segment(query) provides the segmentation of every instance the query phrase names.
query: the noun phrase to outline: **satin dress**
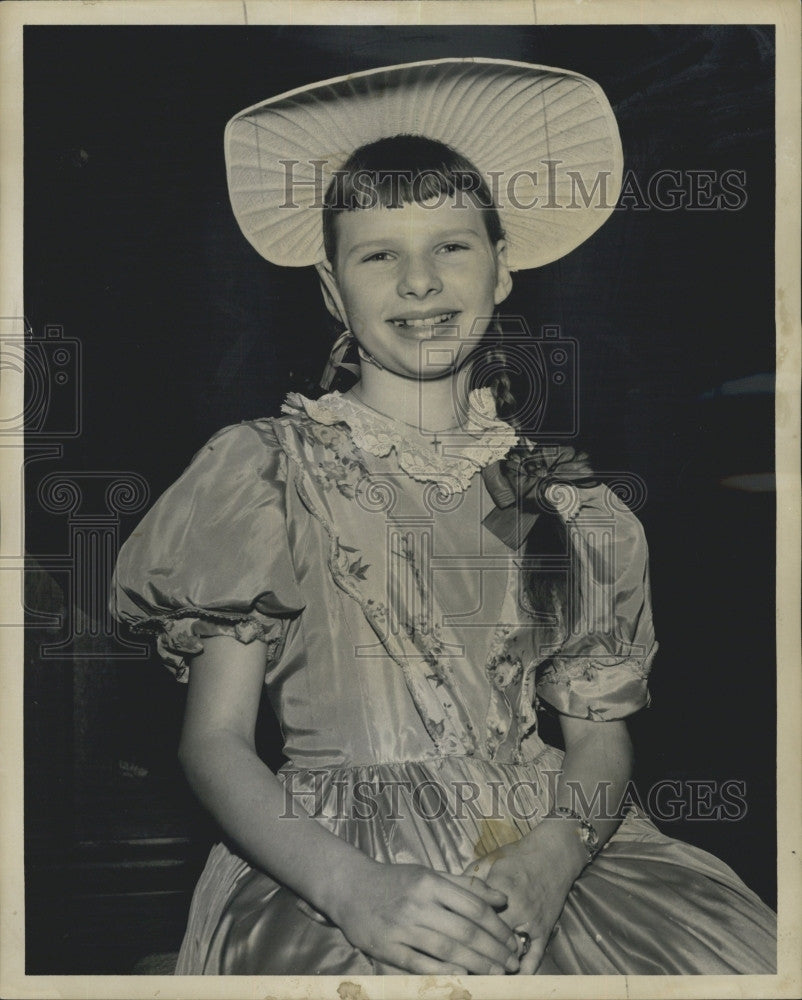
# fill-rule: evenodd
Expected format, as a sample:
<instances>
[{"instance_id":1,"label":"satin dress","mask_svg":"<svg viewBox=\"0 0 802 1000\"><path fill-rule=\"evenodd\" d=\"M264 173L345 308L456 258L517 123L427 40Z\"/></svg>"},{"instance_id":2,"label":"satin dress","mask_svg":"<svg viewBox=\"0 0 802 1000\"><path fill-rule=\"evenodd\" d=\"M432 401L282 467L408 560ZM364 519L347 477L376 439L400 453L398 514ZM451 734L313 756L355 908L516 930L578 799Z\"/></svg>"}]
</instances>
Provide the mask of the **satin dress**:
<instances>
[{"instance_id":1,"label":"satin dress","mask_svg":"<svg viewBox=\"0 0 802 1000\"><path fill-rule=\"evenodd\" d=\"M538 735L539 708L603 722L631 715L648 704L647 678L655 653L646 544L638 518L602 484L563 476L551 508L565 525L566 556L545 558L487 528L496 507L483 475L516 446L516 431L497 418L490 390L475 390L465 431L421 445L404 436L403 427L335 391L314 402L292 393L280 418L249 421L223 429L204 446L178 481L160 498L120 551L109 606L133 630L151 632L166 666L184 683L206 636L223 634L267 647L265 685L283 735L288 836L294 813L304 808L340 837L378 861L421 864L458 874L479 858L546 821L563 755ZM638 808L630 808L615 834L573 885L538 972L542 974L683 974L770 973L776 971L776 916L730 869L711 854L663 835ZM176 974L394 974L402 971L361 954L324 915L219 842L212 850L194 894ZM531 569L564 576L573 599L571 615L534 606L523 579ZM535 470L557 482L576 457L570 449L543 449L528 443Z\"/></svg>"}]
</instances>

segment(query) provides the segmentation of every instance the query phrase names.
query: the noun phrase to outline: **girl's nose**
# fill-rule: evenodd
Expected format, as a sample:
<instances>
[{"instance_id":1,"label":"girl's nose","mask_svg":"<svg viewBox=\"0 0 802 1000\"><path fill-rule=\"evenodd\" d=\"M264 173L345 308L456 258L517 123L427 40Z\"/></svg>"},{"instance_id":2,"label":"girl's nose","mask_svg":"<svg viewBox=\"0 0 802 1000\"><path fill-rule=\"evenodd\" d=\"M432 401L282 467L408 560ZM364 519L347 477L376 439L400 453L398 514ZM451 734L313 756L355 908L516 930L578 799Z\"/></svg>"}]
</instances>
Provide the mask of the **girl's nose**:
<instances>
[{"instance_id":1,"label":"girl's nose","mask_svg":"<svg viewBox=\"0 0 802 1000\"><path fill-rule=\"evenodd\" d=\"M425 256L415 256L407 259L399 279L397 288L400 296L422 298L433 292L442 291L442 282L433 262Z\"/></svg>"}]
</instances>

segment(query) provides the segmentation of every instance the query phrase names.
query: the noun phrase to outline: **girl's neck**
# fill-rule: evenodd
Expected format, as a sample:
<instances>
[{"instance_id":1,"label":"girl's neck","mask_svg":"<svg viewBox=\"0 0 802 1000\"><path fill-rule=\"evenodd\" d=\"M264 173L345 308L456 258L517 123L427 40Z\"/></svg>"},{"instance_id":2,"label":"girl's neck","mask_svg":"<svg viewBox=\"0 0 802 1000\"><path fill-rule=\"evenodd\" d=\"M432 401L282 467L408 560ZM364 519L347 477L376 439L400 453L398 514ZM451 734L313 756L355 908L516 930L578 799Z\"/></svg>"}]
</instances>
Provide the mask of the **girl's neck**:
<instances>
[{"instance_id":1,"label":"girl's neck","mask_svg":"<svg viewBox=\"0 0 802 1000\"><path fill-rule=\"evenodd\" d=\"M392 420L397 421L417 430L424 437L430 437L433 432L450 430L462 425L468 412L468 396L470 385L470 369L464 368L458 373L435 380L419 380L404 378L385 369L377 369L363 362L360 381L343 395L350 397Z\"/></svg>"}]
</instances>

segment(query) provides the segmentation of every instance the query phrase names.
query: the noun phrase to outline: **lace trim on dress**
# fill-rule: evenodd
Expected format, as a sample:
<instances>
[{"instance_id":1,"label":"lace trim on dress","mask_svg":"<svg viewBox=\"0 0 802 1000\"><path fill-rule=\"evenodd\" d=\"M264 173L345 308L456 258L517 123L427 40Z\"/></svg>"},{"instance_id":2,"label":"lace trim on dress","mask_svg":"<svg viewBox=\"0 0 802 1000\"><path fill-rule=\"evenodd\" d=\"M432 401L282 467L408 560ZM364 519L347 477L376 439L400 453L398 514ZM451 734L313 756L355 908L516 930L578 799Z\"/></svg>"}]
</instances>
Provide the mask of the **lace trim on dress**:
<instances>
[{"instance_id":1,"label":"lace trim on dress","mask_svg":"<svg viewBox=\"0 0 802 1000\"><path fill-rule=\"evenodd\" d=\"M403 425L334 390L314 402L297 393L290 393L282 407L282 413L292 414L302 411L318 423L330 426L337 423L347 423L356 447L377 457L383 457L394 451L401 468L415 480L423 482L448 482L456 491L465 492L477 471L504 457L519 440L515 429L496 415L495 397L489 387L472 390L469 396L468 418L464 427L454 432L442 432L449 453L445 454L405 435ZM452 443L447 440L452 436L457 439Z\"/></svg>"}]
</instances>

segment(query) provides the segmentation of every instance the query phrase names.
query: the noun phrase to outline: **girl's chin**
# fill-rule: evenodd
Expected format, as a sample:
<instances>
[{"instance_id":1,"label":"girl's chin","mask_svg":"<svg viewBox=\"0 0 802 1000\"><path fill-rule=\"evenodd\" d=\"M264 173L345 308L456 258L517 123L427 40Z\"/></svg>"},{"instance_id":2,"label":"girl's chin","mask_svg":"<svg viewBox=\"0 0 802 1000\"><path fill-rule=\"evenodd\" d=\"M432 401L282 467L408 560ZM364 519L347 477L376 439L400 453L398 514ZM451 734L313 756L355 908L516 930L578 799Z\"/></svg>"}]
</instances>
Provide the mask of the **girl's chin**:
<instances>
[{"instance_id":1,"label":"girl's chin","mask_svg":"<svg viewBox=\"0 0 802 1000\"><path fill-rule=\"evenodd\" d=\"M419 348L412 351L386 352L380 351L372 352L369 347L362 347L376 362L378 366L385 372L407 380L434 381L457 375L474 354L473 350L464 350L464 344L457 347L457 360L453 360L453 351L449 351L445 344L438 352L443 361L426 364L426 357L429 352ZM363 371L371 366L363 360L362 365ZM432 353L438 349L434 346Z\"/></svg>"}]
</instances>

